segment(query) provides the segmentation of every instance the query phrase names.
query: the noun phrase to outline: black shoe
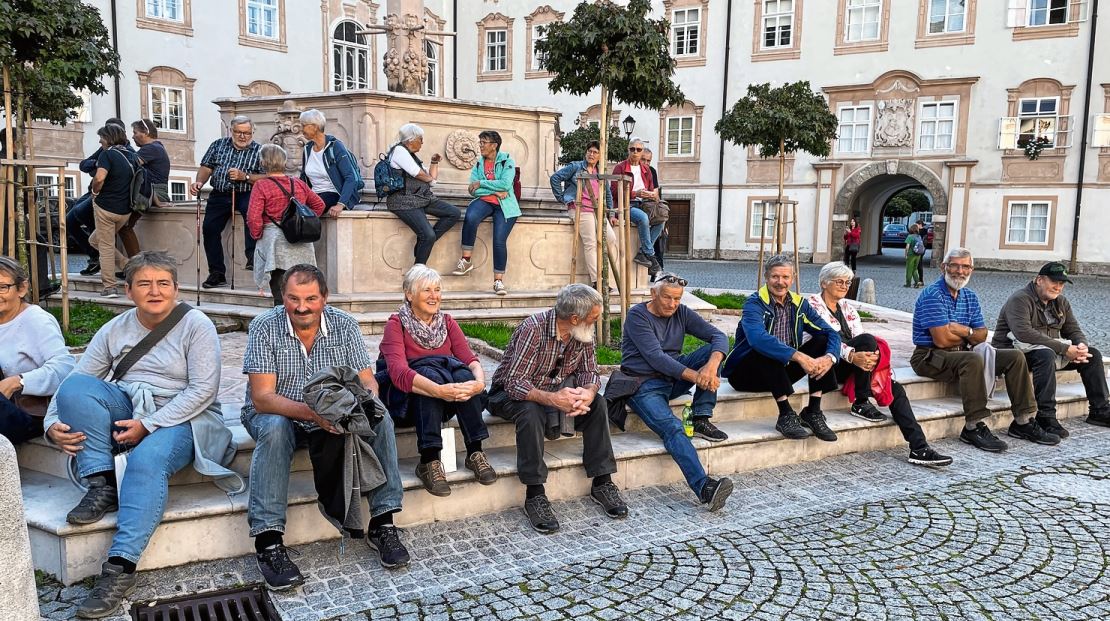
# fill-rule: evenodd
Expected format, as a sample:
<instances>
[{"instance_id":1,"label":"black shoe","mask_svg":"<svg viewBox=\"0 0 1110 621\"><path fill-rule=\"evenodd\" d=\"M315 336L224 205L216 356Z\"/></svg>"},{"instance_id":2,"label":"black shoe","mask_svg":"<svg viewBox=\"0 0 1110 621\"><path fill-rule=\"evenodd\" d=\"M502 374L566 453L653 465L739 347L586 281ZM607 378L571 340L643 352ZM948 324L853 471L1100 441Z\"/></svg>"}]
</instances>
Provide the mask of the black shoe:
<instances>
[{"instance_id":1,"label":"black shoe","mask_svg":"<svg viewBox=\"0 0 1110 621\"><path fill-rule=\"evenodd\" d=\"M67 522L73 524L90 524L99 521L109 512L118 511L118 493L115 486L108 485L104 479L100 476L89 479L89 486L85 495L78 504L68 514L66 518Z\"/></svg>"},{"instance_id":2,"label":"black shoe","mask_svg":"<svg viewBox=\"0 0 1110 621\"><path fill-rule=\"evenodd\" d=\"M102 566L102 572L96 579L92 588L86 598L77 609L76 616L80 618L91 619L98 619L110 616L118 610L124 598L134 593L137 581L137 573L133 572L129 574L125 572L123 567L106 561Z\"/></svg>"},{"instance_id":3,"label":"black shoe","mask_svg":"<svg viewBox=\"0 0 1110 621\"><path fill-rule=\"evenodd\" d=\"M548 499L545 495L539 495L532 498L526 499L523 509L533 529L542 534L550 534L559 530L559 524Z\"/></svg>"},{"instance_id":4,"label":"black shoe","mask_svg":"<svg viewBox=\"0 0 1110 621\"><path fill-rule=\"evenodd\" d=\"M810 431L803 427L797 414L792 411L779 415L775 429L788 439L803 439L807 438L811 435Z\"/></svg>"},{"instance_id":5,"label":"black shoe","mask_svg":"<svg viewBox=\"0 0 1110 621\"><path fill-rule=\"evenodd\" d=\"M1038 424L1035 419L1023 425L1019 424L1015 421L1011 423L1007 432L1009 436L1028 440L1038 444L1051 446L1058 445L1061 441L1060 436L1048 432Z\"/></svg>"},{"instance_id":6,"label":"black shoe","mask_svg":"<svg viewBox=\"0 0 1110 621\"><path fill-rule=\"evenodd\" d=\"M451 489L447 481L443 464L439 459L428 463L421 463L416 466L415 473L427 491L434 496L445 497L451 495Z\"/></svg>"},{"instance_id":7,"label":"black shoe","mask_svg":"<svg viewBox=\"0 0 1110 621\"><path fill-rule=\"evenodd\" d=\"M975 447L985 451L999 453L1007 450L1008 446L1005 442L996 437L986 425L985 423L979 422L973 430L965 429L961 431L960 440Z\"/></svg>"},{"instance_id":8,"label":"black shoe","mask_svg":"<svg viewBox=\"0 0 1110 621\"><path fill-rule=\"evenodd\" d=\"M399 539L398 530L394 525L386 525L369 531L366 536L367 545L378 552L381 565L386 568L392 568L406 566L410 561L410 555Z\"/></svg>"},{"instance_id":9,"label":"black shoe","mask_svg":"<svg viewBox=\"0 0 1110 621\"><path fill-rule=\"evenodd\" d=\"M634 256L633 261L635 263L649 268L653 265L653 261L646 256L641 250Z\"/></svg>"},{"instance_id":10,"label":"black shoe","mask_svg":"<svg viewBox=\"0 0 1110 621\"><path fill-rule=\"evenodd\" d=\"M1089 424L1105 427L1110 427L1110 408L1091 408L1085 421Z\"/></svg>"},{"instance_id":11,"label":"black shoe","mask_svg":"<svg viewBox=\"0 0 1110 621\"><path fill-rule=\"evenodd\" d=\"M909 455L908 462L912 464L933 467L949 466L953 461L951 457L939 454L930 447L919 450L911 450Z\"/></svg>"},{"instance_id":12,"label":"black shoe","mask_svg":"<svg viewBox=\"0 0 1110 621\"><path fill-rule=\"evenodd\" d=\"M883 422L887 417L874 405L869 401L858 403L853 403L850 409L850 414L859 418L872 422Z\"/></svg>"},{"instance_id":13,"label":"black shoe","mask_svg":"<svg viewBox=\"0 0 1110 621\"><path fill-rule=\"evenodd\" d=\"M256 553L256 560L258 568L263 577L268 588L272 590L284 590L304 583L304 578L298 568L288 556L288 550L282 543L267 547L262 551Z\"/></svg>"},{"instance_id":14,"label":"black shoe","mask_svg":"<svg viewBox=\"0 0 1110 621\"><path fill-rule=\"evenodd\" d=\"M800 420L801 425L812 430L813 434L820 439L827 442L832 442L837 440L837 436L827 425L825 417L822 411L818 410L811 410L807 405L798 416Z\"/></svg>"},{"instance_id":15,"label":"black shoe","mask_svg":"<svg viewBox=\"0 0 1110 621\"><path fill-rule=\"evenodd\" d=\"M249 260L245 265L245 269L248 271L253 271L254 267L253 260Z\"/></svg>"},{"instance_id":16,"label":"black shoe","mask_svg":"<svg viewBox=\"0 0 1110 621\"><path fill-rule=\"evenodd\" d=\"M593 500L604 509L607 516L614 519L620 519L625 518L628 514L627 506L620 495L619 490L615 484L610 481L601 485L596 486L592 486L590 495Z\"/></svg>"},{"instance_id":17,"label":"black shoe","mask_svg":"<svg viewBox=\"0 0 1110 621\"><path fill-rule=\"evenodd\" d=\"M121 270L115 272L115 276L117 279L122 280L125 278L124 272Z\"/></svg>"},{"instance_id":18,"label":"black shoe","mask_svg":"<svg viewBox=\"0 0 1110 621\"><path fill-rule=\"evenodd\" d=\"M212 272L202 284L201 286L206 289L224 287L228 285L224 275L220 273Z\"/></svg>"},{"instance_id":19,"label":"black shoe","mask_svg":"<svg viewBox=\"0 0 1110 621\"><path fill-rule=\"evenodd\" d=\"M1037 417L1035 420L1039 426L1047 432L1064 439L1070 436L1070 432L1064 427L1063 427L1055 417Z\"/></svg>"},{"instance_id":20,"label":"black shoe","mask_svg":"<svg viewBox=\"0 0 1110 621\"><path fill-rule=\"evenodd\" d=\"M708 511L715 512L721 509L734 488L732 481L727 478L715 479L709 478L703 487L700 495L700 499L702 503L707 505Z\"/></svg>"},{"instance_id":21,"label":"black shoe","mask_svg":"<svg viewBox=\"0 0 1110 621\"><path fill-rule=\"evenodd\" d=\"M97 274L101 269L99 261L94 261L90 260L87 265L84 269L80 270L80 274L85 276L89 276Z\"/></svg>"},{"instance_id":22,"label":"black shoe","mask_svg":"<svg viewBox=\"0 0 1110 621\"><path fill-rule=\"evenodd\" d=\"M728 439L728 436L718 428L706 417L694 418L693 428L694 426L694 435L712 442L720 442Z\"/></svg>"}]
</instances>

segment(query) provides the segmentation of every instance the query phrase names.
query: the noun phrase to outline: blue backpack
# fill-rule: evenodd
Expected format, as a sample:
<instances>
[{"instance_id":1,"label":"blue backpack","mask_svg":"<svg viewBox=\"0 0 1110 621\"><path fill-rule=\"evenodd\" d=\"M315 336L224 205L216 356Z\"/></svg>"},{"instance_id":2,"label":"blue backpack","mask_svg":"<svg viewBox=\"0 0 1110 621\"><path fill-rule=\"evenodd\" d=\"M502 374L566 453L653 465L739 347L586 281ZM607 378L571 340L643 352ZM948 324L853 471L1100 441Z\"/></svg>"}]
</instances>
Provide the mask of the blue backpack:
<instances>
[{"instance_id":1,"label":"blue backpack","mask_svg":"<svg viewBox=\"0 0 1110 621\"><path fill-rule=\"evenodd\" d=\"M913 250L916 255L924 255L926 251L922 236L918 235L915 240L914 246Z\"/></svg>"},{"instance_id":2,"label":"blue backpack","mask_svg":"<svg viewBox=\"0 0 1110 621\"><path fill-rule=\"evenodd\" d=\"M356 181L356 191L361 192L365 187L365 182L362 176L361 169L358 163L350 152L346 150L345 157L350 163L353 170ZM328 161L328 165L332 167L336 166L336 160L334 154L330 148L324 151L324 158Z\"/></svg>"},{"instance_id":3,"label":"blue backpack","mask_svg":"<svg viewBox=\"0 0 1110 621\"><path fill-rule=\"evenodd\" d=\"M389 161L392 151L400 145L395 145L390 149L389 154L379 153L379 160L374 167L374 183L376 196L380 200L396 192L404 189L405 182L403 171L392 167Z\"/></svg>"}]
</instances>

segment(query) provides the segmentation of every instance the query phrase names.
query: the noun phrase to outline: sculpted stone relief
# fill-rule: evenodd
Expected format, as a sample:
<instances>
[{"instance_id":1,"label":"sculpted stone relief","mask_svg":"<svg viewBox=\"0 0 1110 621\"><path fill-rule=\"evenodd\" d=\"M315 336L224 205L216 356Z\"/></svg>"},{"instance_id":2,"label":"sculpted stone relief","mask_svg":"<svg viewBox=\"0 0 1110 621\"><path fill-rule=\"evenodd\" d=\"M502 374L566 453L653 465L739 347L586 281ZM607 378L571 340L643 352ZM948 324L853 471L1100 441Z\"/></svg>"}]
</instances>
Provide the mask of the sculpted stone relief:
<instances>
[{"instance_id":1,"label":"sculpted stone relief","mask_svg":"<svg viewBox=\"0 0 1110 621\"><path fill-rule=\"evenodd\" d=\"M913 137L915 98L896 98L877 101L877 117L874 138L874 147L913 147Z\"/></svg>"},{"instance_id":2,"label":"sculpted stone relief","mask_svg":"<svg viewBox=\"0 0 1110 621\"><path fill-rule=\"evenodd\" d=\"M389 91L416 94L422 94L428 71L428 61L423 49L423 37L413 34L424 26L420 16L409 14L402 16L391 14L386 17L384 26L390 43L390 48L384 56L384 71L387 76Z\"/></svg>"},{"instance_id":3,"label":"sculpted stone relief","mask_svg":"<svg viewBox=\"0 0 1110 621\"><path fill-rule=\"evenodd\" d=\"M480 154L477 136L466 130L459 129L452 132L447 136L445 147L445 157L451 165L460 170L467 170L473 167Z\"/></svg>"},{"instance_id":4,"label":"sculpted stone relief","mask_svg":"<svg viewBox=\"0 0 1110 621\"><path fill-rule=\"evenodd\" d=\"M269 142L284 147L288 157L285 169L285 173L296 177L302 166L303 150L305 141L301 133L301 125L299 121L300 110L296 109L292 101L286 101L281 109L275 116L275 131Z\"/></svg>"}]
</instances>

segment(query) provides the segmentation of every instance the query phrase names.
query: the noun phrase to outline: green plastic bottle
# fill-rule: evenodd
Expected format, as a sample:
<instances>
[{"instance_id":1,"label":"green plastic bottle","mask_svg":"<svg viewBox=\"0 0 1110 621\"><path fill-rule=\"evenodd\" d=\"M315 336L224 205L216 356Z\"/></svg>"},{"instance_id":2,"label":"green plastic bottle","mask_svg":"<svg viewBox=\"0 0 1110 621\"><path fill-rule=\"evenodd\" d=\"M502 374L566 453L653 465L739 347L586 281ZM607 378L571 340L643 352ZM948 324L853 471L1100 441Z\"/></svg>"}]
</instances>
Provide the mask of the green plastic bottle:
<instances>
[{"instance_id":1,"label":"green plastic bottle","mask_svg":"<svg viewBox=\"0 0 1110 621\"><path fill-rule=\"evenodd\" d=\"M682 419L684 432L687 438L694 438L694 426L692 410L692 404L688 402L683 406L682 413Z\"/></svg>"}]
</instances>

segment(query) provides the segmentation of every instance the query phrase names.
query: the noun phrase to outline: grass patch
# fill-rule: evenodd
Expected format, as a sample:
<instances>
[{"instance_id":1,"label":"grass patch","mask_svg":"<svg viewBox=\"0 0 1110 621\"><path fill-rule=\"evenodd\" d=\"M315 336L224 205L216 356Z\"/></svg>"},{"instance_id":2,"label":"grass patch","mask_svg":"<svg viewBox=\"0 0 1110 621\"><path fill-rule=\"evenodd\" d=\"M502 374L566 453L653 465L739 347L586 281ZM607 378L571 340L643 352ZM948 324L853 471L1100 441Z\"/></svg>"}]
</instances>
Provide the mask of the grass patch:
<instances>
[{"instance_id":1,"label":"grass patch","mask_svg":"<svg viewBox=\"0 0 1110 621\"><path fill-rule=\"evenodd\" d=\"M746 295L728 292L717 294L711 294L699 289L694 289L690 292L701 299L714 305L719 309L742 309L747 297Z\"/></svg>"},{"instance_id":2,"label":"grass patch","mask_svg":"<svg viewBox=\"0 0 1110 621\"><path fill-rule=\"evenodd\" d=\"M867 318L865 319L873 318L876 316L872 313L867 311L862 310L858 310L858 315L862 318Z\"/></svg>"},{"instance_id":3,"label":"grass patch","mask_svg":"<svg viewBox=\"0 0 1110 621\"><path fill-rule=\"evenodd\" d=\"M35 569L34 572L36 587L39 588L46 586L56 586L60 587L63 586L56 576L39 569Z\"/></svg>"},{"instance_id":4,"label":"grass patch","mask_svg":"<svg viewBox=\"0 0 1110 621\"><path fill-rule=\"evenodd\" d=\"M114 313L92 302L77 301L70 303L70 322L69 331L63 333L67 346L80 346L87 345L93 336L106 322L115 317ZM62 308L58 307L52 307L47 310L61 323Z\"/></svg>"}]
</instances>

